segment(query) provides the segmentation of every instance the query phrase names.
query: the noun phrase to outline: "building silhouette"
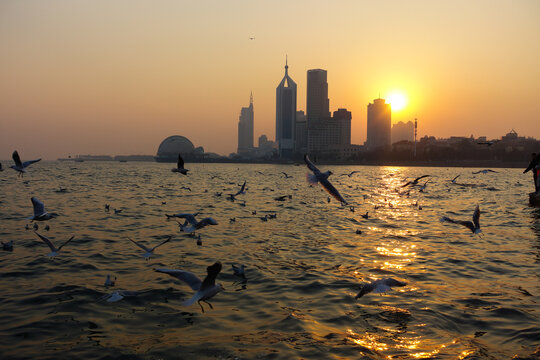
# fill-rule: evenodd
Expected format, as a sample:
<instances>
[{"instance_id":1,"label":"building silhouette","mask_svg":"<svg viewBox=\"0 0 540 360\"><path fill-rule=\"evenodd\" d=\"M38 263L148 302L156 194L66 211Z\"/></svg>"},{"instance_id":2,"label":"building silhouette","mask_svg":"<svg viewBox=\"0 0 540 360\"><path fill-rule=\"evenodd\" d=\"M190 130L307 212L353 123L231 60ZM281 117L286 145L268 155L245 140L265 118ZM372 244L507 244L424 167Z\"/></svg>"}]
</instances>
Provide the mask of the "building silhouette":
<instances>
[{"instance_id":1,"label":"building silhouette","mask_svg":"<svg viewBox=\"0 0 540 360\"><path fill-rule=\"evenodd\" d=\"M250 103L248 107L243 107L240 114L239 118L238 127L238 147L237 151L239 155L240 154L247 153L253 149L254 125L254 120L253 97L251 92L250 97Z\"/></svg>"},{"instance_id":2,"label":"building silhouette","mask_svg":"<svg viewBox=\"0 0 540 360\"><path fill-rule=\"evenodd\" d=\"M295 138L295 152L299 154L303 154L307 152L307 136L308 132L307 127L307 117L303 111L297 111L296 115Z\"/></svg>"},{"instance_id":3,"label":"building silhouette","mask_svg":"<svg viewBox=\"0 0 540 360\"><path fill-rule=\"evenodd\" d=\"M327 72L328 71L320 69L312 69L307 71L307 86L306 109L308 122L322 118L330 118L328 93Z\"/></svg>"},{"instance_id":4,"label":"building silhouette","mask_svg":"<svg viewBox=\"0 0 540 360\"><path fill-rule=\"evenodd\" d=\"M397 142L403 141L407 141L414 142L414 124L411 120L406 123L401 121L392 125L391 136L391 143L393 144Z\"/></svg>"},{"instance_id":5,"label":"building silhouette","mask_svg":"<svg viewBox=\"0 0 540 360\"><path fill-rule=\"evenodd\" d=\"M368 104L367 111L367 139L365 143L365 146L368 151L379 149L389 149L391 145L391 105L383 99L379 98L374 100L373 103Z\"/></svg>"},{"instance_id":6,"label":"building silhouette","mask_svg":"<svg viewBox=\"0 0 540 360\"><path fill-rule=\"evenodd\" d=\"M294 154L295 144L296 110L297 102L297 84L288 76L288 64L286 59L285 71L285 75L279 84L276 89L276 141L278 144L278 152L280 157L290 157Z\"/></svg>"}]
</instances>

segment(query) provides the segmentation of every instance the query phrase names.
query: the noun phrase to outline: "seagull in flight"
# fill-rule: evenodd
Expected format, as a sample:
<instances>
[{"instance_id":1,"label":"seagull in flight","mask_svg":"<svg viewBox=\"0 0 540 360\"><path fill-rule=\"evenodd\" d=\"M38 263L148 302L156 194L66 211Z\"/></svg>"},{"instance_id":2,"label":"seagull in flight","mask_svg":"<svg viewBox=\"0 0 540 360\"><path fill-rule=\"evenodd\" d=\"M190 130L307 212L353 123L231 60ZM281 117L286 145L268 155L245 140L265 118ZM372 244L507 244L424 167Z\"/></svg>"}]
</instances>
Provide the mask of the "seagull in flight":
<instances>
[{"instance_id":1,"label":"seagull in flight","mask_svg":"<svg viewBox=\"0 0 540 360\"><path fill-rule=\"evenodd\" d=\"M197 302L201 308L201 309L204 314L204 309L201 303L201 301L209 305L212 310L213 306L207 301L225 288L220 283L216 284L215 281L217 276L222 269L222 265L219 261L212 265L207 267L207 275L202 282L195 274L187 271L161 268L155 269L155 271L167 274L176 278L184 282L192 288L192 290L196 291L194 295L188 300L184 301L183 305L186 306L192 305L193 303Z\"/></svg>"},{"instance_id":2,"label":"seagull in flight","mask_svg":"<svg viewBox=\"0 0 540 360\"><path fill-rule=\"evenodd\" d=\"M431 175L425 175L421 176L413 180L408 182L401 187L405 187L409 185L410 185L414 186L418 184L419 180L423 179L422 178L428 177Z\"/></svg>"},{"instance_id":3,"label":"seagull in flight","mask_svg":"<svg viewBox=\"0 0 540 360\"><path fill-rule=\"evenodd\" d=\"M496 171L489 169L483 169L485 170L481 170L476 172L472 172L472 174L480 174L478 173L487 174L489 172L498 173L498 171Z\"/></svg>"},{"instance_id":4,"label":"seagull in flight","mask_svg":"<svg viewBox=\"0 0 540 360\"><path fill-rule=\"evenodd\" d=\"M128 237L127 238L136 245L145 251L145 254L142 256L147 260L155 253L153 253L155 249L164 244L170 241L172 237L170 235L166 240L155 246L153 248L149 248L139 242L137 242Z\"/></svg>"},{"instance_id":5,"label":"seagull in flight","mask_svg":"<svg viewBox=\"0 0 540 360\"><path fill-rule=\"evenodd\" d=\"M342 174L342 176L347 175L345 176L352 177L354 174L359 173L362 171L357 171L358 170L354 171L350 172L352 173L346 174Z\"/></svg>"},{"instance_id":6,"label":"seagull in flight","mask_svg":"<svg viewBox=\"0 0 540 360\"><path fill-rule=\"evenodd\" d=\"M313 173L313 175L307 173L307 179L310 184L320 183L327 192L331 195L337 200L341 202L342 205L348 205L348 203L341 195L338 191L328 180L328 177L333 174L330 170L323 173L321 173L319 169L311 162L307 154L304 154L304 161L306 162L307 166Z\"/></svg>"},{"instance_id":7,"label":"seagull in flight","mask_svg":"<svg viewBox=\"0 0 540 360\"><path fill-rule=\"evenodd\" d=\"M232 196L234 197L238 195L245 194L246 181L244 181L244 182L241 186L240 190Z\"/></svg>"},{"instance_id":8,"label":"seagull in flight","mask_svg":"<svg viewBox=\"0 0 540 360\"><path fill-rule=\"evenodd\" d=\"M379 293L381 294L391 290L392 287L402 287L407 285L407 283L396 280L392 278L385 278L383 279L376 280L370 283L367 283L363 285L360 291L355 297L355 300L371 292L375 293Z\"/></svg>"},{"instance_id":9,"label":"seagull in flight","mask_svg":"<svg viewBox=\"0 0 540 360\"><path fill-rule=\"evenodd\" d=\"M457 184L456 183L457 178L461 175L458 175L452 179L451 181L453 184Z\"/></svg>"},{"instance_id":10,"label":"seagull in flight","mask_svg":"<svg viewBox=\"0 0 540 360\"><path fill-rule=\"evenodd\" d=\"M291 178L293 178L293 176L291 176L284 172L281 172L284 176L286 179Z\"/></svg>"},{"instance_id":11,"label":"seagull in flight","mask_svg":"<svg viewBox=\"0 0 540 360\"><path fill-rule=\"evenodd\" d=\"M31 197L31 201L33 205L33 209L34 215L28 218L29 220L36 221L43 221L48 220L56 216L56 214L50 214L45 211L44 207L44 203L35 197Z\"/></svg>"},{"instance_id":12,"label":"seagull in flight","mask_svg":"<svg viewBox=\"0 0 540 360\"><path fill-rule=\"evenodd\" d=\"M181 213L177 214L171 215L166 215L168 219L172 217L183 218L186 220L184 224L179 224L181 231L188 232L186 233L191 233L208 225L217 225L218 223L216 220L210 217L204 218L200 221L197 221L195 217L198 213L194 214Z\"/></svg>"},{"instance_id":13,"label":"seagull in flight","mask_svg":"<svg viewBox=\"0 0 540 360\"><path fill-rule=\"evenodd\" d=\"M454 220L445 216L444 216L439 220L442 222L448 222L462 225L468 228L475 234L481 233L480 225L479 221L480 213L479 205L477 205L474 212L472 217L473 221L468 221Z\"/></svg>"},{"instance_id":14,"label":"seagull in flight","mask_svg":"<svg viewBox=\"0 0 540 360\"><path fill-rule=\"evenodd\" d=\"M187 175L188 170L184 168L184 161L181 155L181 154L178 155L177 168L174 168L170 171L180 173L184 175Z\"/></svg>"},{"instance_id":15,"label":"seagull in flight","mask_svg":"<svg viewBox=\"0 0 540 360\"><path fill-rule=\"evenodd\" d=\"M22 177L26 172L25 168L34 163L41 161L41 158L36 160L32 160L22 163L19 155L17 151L13 151L12 158L16 165L12 165L11 168L19 172L18 177Z\"/></svg>"},{"instance_id":16,"label":"seagull in flight","mask_svg":"<svg viewBox=\"0 0 540 360\"><path fill-rule=\"evenodd\" d=\"M35 234L44 242L48 245L52 252L47 255L47 256L52 257L56 256L65 245L71 241L74 237L73 235L72 237L57 248L56 248L48 238L34 231Z\"/></svg>"}]
</instances>

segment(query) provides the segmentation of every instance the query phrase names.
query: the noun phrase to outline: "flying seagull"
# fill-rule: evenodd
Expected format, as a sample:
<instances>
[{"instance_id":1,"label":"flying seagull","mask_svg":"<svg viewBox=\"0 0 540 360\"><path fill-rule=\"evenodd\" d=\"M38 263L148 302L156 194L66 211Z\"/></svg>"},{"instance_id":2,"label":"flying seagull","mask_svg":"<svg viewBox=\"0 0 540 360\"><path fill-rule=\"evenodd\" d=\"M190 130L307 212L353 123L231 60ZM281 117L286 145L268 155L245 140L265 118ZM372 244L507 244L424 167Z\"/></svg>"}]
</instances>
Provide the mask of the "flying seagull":
<instances>
[{"instance_id":1,"label":"flying seagull","mask_svg":"<svg viewBox=\"0 0 540 360\"><path fill-rule=\"evenodd\" d=\"M19 172L18 176L22 177L26 172L25 168L34 163L41 161L41 158L36 160L32 160L22 163L19 155L17 151L14 151L12 155L13 160L15 163L15 165L12 165L11 168Z\"/></svg>"},{"instance_id":2,"label":"flying seagull","mask_svg":"<svg viewBox=\"0 0 540 360\"><path fill-rule=\"evenodd\" d=\"M170 171L180 173L184 175L187 175L188 170L184 168L184 161L180 154L178 155L177 168L174 168Z\"/></svg>"},{"instance_id":3,"label":"flying seagull","mask_svg":"<svg viewBox=\"0 0 540 360\"><path fill-rule=\"evenodd\" d=\"M43 236L35 231L33 232L44 242L48 245L52 252L47 255L47 256L52 257L56 256L65 245L71 241L74 237L73 235L72 237L57 248L53 245L51 241L47 237Z\"/></svg>"},{"instance_id":4,"label":"flying seagull","mask_svg":"<svg viewBox=\"0 0 540 360\"><path fill-rule=\"evenodd\" d=\"M244 182L241 186L240 190L235 194L232 196L234 197L238 195L245 194L246 181L244 181Z\"/></svg>"},{"instance_id":5,"label":"flying seagull","mask_svg":"<svg viewBox=\"0 0 540 360\"><path fill-rule=\"evenodd\" d=\"M172 217L183 218L186 220L184 224L179 224L182 231L189 233L193 232L204 227L208 225L216 225L218 224L216 220L210 217L204 218L200 221L195 220L195 216L199 213L193 214L185 214L179 213L181 214L166 215L168 219ZM188 225L188 223L191 224L192 225Z\"/></svg>"},{"instance_id":6,"label":"flying seagull","mask_svg":"<svg viewBox=\"0 0 540 360\"><path fill-rule=\"evenodd\" d=\"M151 256L152 256L155 249L164 244L170 241L172 237L170 235L166 240L157 245L152 248L149 248L139 242L137 242L128 237L127 238L136 245L142 249L146 252L143 256L147 261Z\"/></svg>"},{"instance_id":7,"label":"flying seagull","mask_svg":"<svg viewBox=\"0 0 540 360\"><path fill-rule=\"evenodd\" d=\"M352 171L351 173L347 174L342 174L342 176L346 176L345 175L349 177L352 177L354 174L362 172L360 171Z\"/></svg>"},{"instance_id":8,"label":"flying seagull","mask_svg":"<svg viewBox=\"0 0 540 360\"><path fill-rule=\"evenodd\" d=\"M396 280L392 278L386 278L382 279L376 280L370 283L367 283L363 285L360 291L355 297L355 300L371 292L376 293L380 293L380 294L384 293L389 290L393 287L402 287L407 285L407 283Z\"/></svg>"},{"instance_id":9,"label":"flying seagull","mask_svg":"<svg viewBox=\"0 0 540 360\"><path fill-rule=\"evenodd\" d=\"M489 169L483 169L485 170L481 170L476 172L472 172L472 174L480 174L478 173L487 174L489 172L498 173L498 171L496 171Z\"/></svg>"},{"instance_id":10,"label":"flying seagull","mask_svg":"<svg viewBox=\"0 0 540 360\"><path fill-rule=\"evenodd\" d=\"M293 178L293 176L291 176L284 172L281 172L284 176L286 179L291 178Z\"/></svg>"},{"instance_id":11,"label":"flying seagull","mask_svg":"<svg viewBox=\"0 0 540 360\"><path fill-rule=\"evenodd\" d=\"M31 201L33 205L33 209L34 215L28 218L29 220L38 221L43 221L48 220L56 216L56 214L50 214L45 211L44 207L44 203L35 197L31 197Z\"/></svg>"},{"instance_id":12,"label":"flying seagull","mask_svg":"<svg viewBox=\"0 0 540 360\"><path fill-rule=\"evenodd\" d=\"M462 225L468 228L475 234L481 233L480 225L479 221L480 213L479 205L477 205L473 214L473 221L468 221L454 220L445 216L444 216L439 220L442 222L448 222Z\"/></svg>"},{"instance_id":13,"label":"flying seagull","mask_svg":"<svg viewBox=\"0 0 540 360\"><path fill-rule=\"evenodd\" d=\"M409 185L413 185L411 186L417 185L420 179L430 176L431 175L425 175L421 176L413 180L408 182L401 187L405 187Z\"/></svg>"},{"instance_id":14,"label":"flying seagull","mask_svg":"<svg viewBox=\"0 0 540 360\"><path fill-rule=\"evenodd\" d=\"M159 268L154 271L167 274L176 278L184 282L192 288L192 290L196 291L191 299L184 301L183 305L186 306L192 305L193 303L197 302L201 308L201 309L204 314L204 309L200 301L207 303L213 310L213 307L207 300L211 298L224 289L224 288L220 283L216 284L215 281L217 276L222 269L222 265L219 261L207 267L207 275L203 281L202 281L194 274L190 272L181 270L167 269Z\"/></svg>"},{"instance_id":15,"label":"flying seagull","mask_svg":"<svg viewBox=\"0 0 540 360\"><path fill-rule=\"evenodd\" d=\"M451 182L455 184L457 179L460 175L458 175L452 179Z\"/></svg>"},{"instance_id":16,"label":"flying seagull","mask_svg":"<svg viewBox=\"0 0 540 360\"><path fill-rule=\"evenodd\" d=\"M307 179L310 184L315 184L319 182L328 193L333 196L336 200L340 201L342 205L348 205L348 203L341 195L338 191L328 180L328 177L333 174L330 170L323 173L321 173L319 169L311 162L307 154L304 154L304 161L306 162L307 166L314 174L307 174Z\"/></svg>"}]
</instances>

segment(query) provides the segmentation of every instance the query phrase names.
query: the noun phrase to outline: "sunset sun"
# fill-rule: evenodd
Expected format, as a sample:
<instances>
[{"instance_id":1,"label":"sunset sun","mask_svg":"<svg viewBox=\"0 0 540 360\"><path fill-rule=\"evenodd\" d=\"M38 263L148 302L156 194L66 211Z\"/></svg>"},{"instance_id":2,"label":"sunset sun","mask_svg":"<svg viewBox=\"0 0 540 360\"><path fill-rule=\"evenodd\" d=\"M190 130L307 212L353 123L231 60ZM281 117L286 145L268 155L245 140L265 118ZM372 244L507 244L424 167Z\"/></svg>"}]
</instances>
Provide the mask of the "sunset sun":
<instances>
[{"instance_id":1,"label":"sunset sun","mask_svg":"<svg viewBox=\"0 0 540 360\"><path fill-rule=\"evenodd\" d=\"M387 100L391 105L392 111L399 111L405 108L407 104L407 100L406 96L402 93L398 92L393 92L388 95Z\"/></svg>"}]
</instances>

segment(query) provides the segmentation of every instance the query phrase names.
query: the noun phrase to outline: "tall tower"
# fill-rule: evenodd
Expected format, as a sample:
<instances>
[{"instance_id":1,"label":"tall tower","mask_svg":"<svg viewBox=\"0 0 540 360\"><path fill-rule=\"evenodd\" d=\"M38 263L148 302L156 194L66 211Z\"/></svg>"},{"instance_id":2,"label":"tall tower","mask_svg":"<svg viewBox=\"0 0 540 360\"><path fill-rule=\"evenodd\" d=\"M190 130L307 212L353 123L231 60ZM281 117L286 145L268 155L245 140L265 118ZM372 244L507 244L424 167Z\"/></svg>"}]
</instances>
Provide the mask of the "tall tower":
<instances>
[{"instance_id":1,"label":"tall tower","mask_svg":"<svg viewBox=\"0 0 540 360\"><path fill-rule=\"evenodd\" d=\"M282 80L276 88L276 141L278 142L279 156L282 157L290 157L294 153L295 145L296 108L297 102L297 84L288 76L288 64L286 58L285 74Z\"/></svg>"},{"instance_id":2,"label":"tall tower","mask_svg":"<svg viewBox=\"0 0 540 360\"><path fill-rule=\"evenodd\" d=\"M373 103L368 105L367 114L367 139L365 143L367 150L374 150L378 148L390 148L391 144L391 105L386 103L384 99L378 98L373 101Z\"/></svg>"},{"instance_id":3,"label":"tall tower","mask_svg":"<svg viewBox=\"0 0 540 360\"><path fill-rule=\"evenodd\" d=\"M308 123L311 121L317 120L323 118L328 118L330 117L328 93L327 72L326 70L318 69L312 69L307 72L307 100L306 106Z\"/></svg>"},{"instance_id":4,"label":"tall tower","mask_svg":"<svg viewBox=\"0 0 540 360\"><path fill-rule=\"evenodd\" d=\"M251 92L250 97L250 102L249 107L243 107L240 114L239 118L238 129L238 149L237 151L239 154L248 152L253 148L254 126L254 117L253 100L253 96Z\"/></svg>"}]
</instances>

